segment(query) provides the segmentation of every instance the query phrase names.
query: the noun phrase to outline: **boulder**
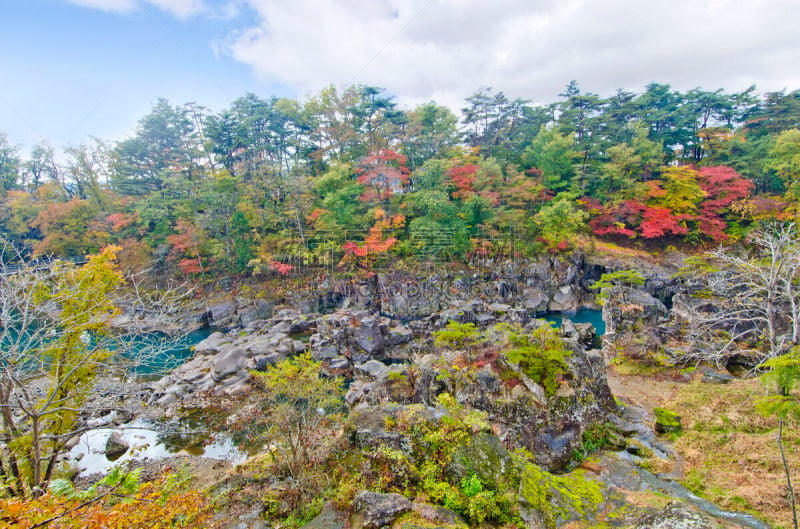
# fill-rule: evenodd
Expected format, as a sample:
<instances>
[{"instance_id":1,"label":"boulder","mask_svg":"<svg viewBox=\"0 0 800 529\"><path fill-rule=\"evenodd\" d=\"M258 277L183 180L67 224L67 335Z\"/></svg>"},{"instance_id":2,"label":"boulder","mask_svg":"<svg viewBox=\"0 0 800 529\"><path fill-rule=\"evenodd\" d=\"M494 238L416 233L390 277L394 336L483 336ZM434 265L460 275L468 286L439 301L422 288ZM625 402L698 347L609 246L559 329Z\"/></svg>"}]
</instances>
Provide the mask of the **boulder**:
<instances>
[{"instance_id":1,"label":"boulder","mask_svg":"<svg viewBox=\"0 0 800 529\"><path fill-rule=\"evenodd\" d=\"M214 332L205 339L195 345L194 350L196 355L211 355L216 354L227 344L231 342L230 338L221 332Z\"/></svg>"},{"instance_id":2,"label":"boulder","mask_svg":"<svg viewBox=\"0 0 800 529\"><path fill-rule=\"evenodd\" d=\"M355 343L369 355L374 356L383 353L384 345L384 339L380 329L380 325L378 318L372 317L362 319L355 334Z\"/></svg>"},{"instance_id":3,"label":"boulder","mask_svg":"<svg viewBox=\"0 0 800 529\"><path fill-rule=\"evenodd\" d=\"M654 426L654 430L659 433L664 433L677 432L682 429L681 418L678 414L664 408L657 407L652 410L655 416Z\"/></svg>"},{"instance_id":4,"label":"boulder","mask_svg":"<svg viewBox=\"0 0 800 529\"><path fill-rule=\"evenodd\" d=\"M224 352L219 353L214 363L213 370L214 379L218 381L226 378L244 369L247 365L248 355L245 349L238 346Z\"/></svg>"},{"instance_id":5,"label":"boulder","mask_svg":"<svg viewBox=\"0 0 800 529\"><path fill-rule=\"evenodd\" d=\"M399 494L392 493L386 494L367 491L361 491L356 496L353 502L353 508L357 516L357 520L354 526L366 529L380 529L390 525L396 518L412 509L412 502L403 496Z\"/></svg>"},{"instance_id":6,"label":"boulder","mask_svg":"<svg viewBox=\"0 0 800 529\"><path fill-rule=\"evenodd\" d=\"M390 329L386 342L387 346L394 346L408 343L414 339L414 333L408 327L401 325Z\"/></svg>"},{"instance_id":7,"label":"boulder","mask_svg":"<svg viewBox=\"0 0 800 529\"><path fill-rule=\"evenodd\" d=\"M107 441L105 447L105 454L107 458L112 461L117 459L126 453L130 447L130 445L124 438L120 430L112 432Z\"/></svg>"},{"instance_id":8,"label":"boulder","mask_svg":"<svg viewBox=\"0 0 800 529\"><path fill-rule=\"evenodd\" d=\"M208 311L211 317L211 321L215 322L219 322L227 319L233 316L235 309L235 305L231 302L224 302L213 305L209 307Z\"/></svg>"},{"instance_id":9,"label":"boulder","mask_svg":"<svg viewBox=\"0 0 800 529\"><path fill-rule=\"evenodd\" d=\"M448 509L426 503L415 502L412 506L412 511L425 521L446 526L458 526L462 527L466 525L463 519L456 513Z\"/></svg>"},{"instance_id":10,"label":"boulder","mask_svg":"<svg viewBox=\"0 0 800 529\"><path fill-rule=\"evenodd\" d=\"M303 525L301 529L345 529L346 525L346 515L337 510L331 503L327 503L319 514L307 524Z\"/></svg>"},{"instance_id":11,"label":"boulder","mask_svg":"<svg viewBox=\"0 0 800 529\"><path fill-rule=\"evenodd\" d=\"M580 298L572 285L566 285L559 288L555 293L549 305L549 310L554 312L575 311L580 307Z\"/></svg>"},{"instance_id":12,"label":"boulder","mask_svg":"<svg viewBox=\"0 0 800 529\"><path fill-rule=\"evenodd\" d=\"M356 374L366 377L372 380L379 380L385 378L389 372L389 368L384 364L375 360L369 360L369 361L355 366L355 370Z\"/></svg>"},{"instance_id":13,"label":"boulder","mask_svg":"<svg viewBox=\"0 0 800 529\"><path fill-rule=\"evenodd\" d=\"M264 300L258 300L255 305L242 311L239 316L238 323L240 327L246 327L257 321L267 319L271 317L274 305Z\"/></svg>"},{"instance_id":14,"label":"boulder","mask_svg":"<svg viewBox=\"0 0 800 529\"><path fill-rule=\"evenodd\" d=\"M643 516L633 525L634 529L712 529L712 525L701 515L687 506L677 502L672 502L661 511Z\"/></svg>"},{"instance_id":15,"label":"boulder","mask_svg":"<svg viewBox=\"0 0 800 529\"><path fill-rule=\"evenodd\" d=\"M493 490L503 489L503 484L507 485L515 481L518 477L518 470L509 452L502 444L497 436L484 432L480 432L470 438L467 443L457 448L448 465L446 471L452 482L459 483L465 478L475 475Z\"/></svg>"},{"instance_id":16,"label":"boulder","mask_svg":"<svg viewBox=\"0 0 800 529\"><path fill-rule=\"evenodd\" d=\"M522 295L522 303L524 307L531 311L539 312L547 309L547 304L548 298L542 289L538 287L528 287L523 290Z\"/></svg>"}]
</instances>

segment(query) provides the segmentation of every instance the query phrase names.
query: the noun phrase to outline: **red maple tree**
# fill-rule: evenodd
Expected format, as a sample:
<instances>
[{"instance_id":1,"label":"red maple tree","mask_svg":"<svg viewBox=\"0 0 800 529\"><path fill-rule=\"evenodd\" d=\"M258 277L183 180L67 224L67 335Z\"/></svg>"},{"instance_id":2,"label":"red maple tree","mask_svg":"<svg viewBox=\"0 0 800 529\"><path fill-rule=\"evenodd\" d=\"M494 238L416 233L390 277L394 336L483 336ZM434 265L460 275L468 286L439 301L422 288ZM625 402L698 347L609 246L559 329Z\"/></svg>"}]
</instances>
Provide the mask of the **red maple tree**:
<instances>
[{"instance_id":1,"label":"red maple tree","mask_svg":"<svg viewBox=\"0 0 800 529\"><path fill-rule=\"evenodd\" d=\"M357 181L366 187L360 198L365 202L376 201L381 202L387 200L392 194L403 189L409 182L410 171L406 165L408 157L389 149L382 149L362 159L356 171L358 175Z\"/></svg>"}]
</instances>

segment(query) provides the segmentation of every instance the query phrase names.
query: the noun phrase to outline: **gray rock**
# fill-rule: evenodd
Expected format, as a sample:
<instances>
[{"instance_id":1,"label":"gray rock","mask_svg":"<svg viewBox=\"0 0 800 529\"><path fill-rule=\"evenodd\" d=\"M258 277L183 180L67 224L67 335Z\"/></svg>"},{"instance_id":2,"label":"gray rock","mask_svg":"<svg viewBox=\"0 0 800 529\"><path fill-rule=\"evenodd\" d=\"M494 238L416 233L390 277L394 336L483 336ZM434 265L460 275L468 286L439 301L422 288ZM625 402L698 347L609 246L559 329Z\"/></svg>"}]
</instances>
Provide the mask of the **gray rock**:
<instances>
[{"instance_id":1,"label":"gray rock","mask_svg":"<svg viewBox=\"0 0 800 529\"><path fill-rule=\"evenodd\" d=\"M257 321L267 319L271 317L274 305L264 300L258 300L254 307L248 308L241 312L238 322L240 327L246 327Z\"/></svg>"},{"instance_id":2,"label":"gray rock","mask_svg":"<svg viewBox=\"0 0 800 529\"><path fill-rule=\"evenodd\" d=\"M727 373L723 373L707 367L701 367L700 369L703 373L701 381L704 383L729 384L737 378Z\"/></svg>"},{"instance_id":3,"label":"gray rock","mask_svg":"<svg viewBox=\"0 0 800 529\"><path fill-rule=\"evenodd\" d=\"M119 458L127 452L130 447L130 445L124 438L121 432L117 431L112 432L107 441L105 447L105 453L107 458L112 461Z\"/></svg>"},{"instance_id":4,"label":"gray rock","mask_svg":"<svg viewBox=\"0 0 800 529\"><path fill-rule=\"evenodd\" d=\"M548 298L547 297L542 289L537 287L530 287L523 290L522 295L522 302L524 307L532 311L541 311L546 310Z\"/></svg>"},{"instance_id":5,"label":"gray rock","mask_svg":"<svg viewBox=\"0 0 800 529\"><path fill-rule=\"evenodd\" d=\"M549 305L549 310L562 312L565 311L574 311L578 309L580 305L580 299L572 285L565 285L558 289L554 295Z\"/></svg>"},{"instance_id":6,"label":"gray rock","mask_svg":"<svg viewBox=\"0 0 800 529\"><path fill-rule=\"evenodd\" d=\"M415 502L412 506L412 510L423 519L429 522L451 526L465 525L464 520L456 513L448 509L426 503Z\"/></svg>"},{"instance_id":7,"label":"gray rock","mask_svg":"<svg viewBox=\"0 0 800 529\"><path fill-rule=\"evenodd\" d=\"M213 305L209 309L212 321L217 322L231 317L234 313L235 309L235 305L231 302L225 302Z\"/></svg>"},{"instance_id":8,"label":"gray rock","mask_svg":"<svg viewBox=\"0 0 800 529\"><path fill-rule=\"evenodd\" d=\"M371 356L374 356L383 352L384 346L384 339L380 329L380 324L377 318L371 317L362 319L355 334L355 341L358 346Z\"/></svg>"},{"instance_id":9,"label":"gray rock","mask_svg":"<svg viewBox=\"0 0 800 529\"><path fill-rule=\"evenodd\" d=\"M386 494L367 491L361 491L356 496L353 502L353 507L359 518L361 523L360 527L367 529L380 529L391 524L400 515L412 509L412 502L399 494L390 493Z\"/></svg>"},{"instance_id":10,"label":"gray rock","mask_svg":"<svg viewBox=\"0 0 800 529\"><path fill-rule=\"evenodd\" d=\"M215 380L222 380L240 371L245 368L248 358L247 352L242 347L235 347L227 351L220 353L214 362L213 373Z\"/></svg>"},{"instance_id":11,"label":"gray rock","mask_svg":"<svg viewBox=\"0 0 800 529\"><path fill-rule=\"evenodd\" d=\"M326 362L327 368L331 370L350 370L350 362L348 358L344 356L338 356Z\"/></svg>"},{"instance_id":12,"label":"gray rock","mask_svg":"<svg viewBox=\"0 0 800 529\"><path fill-rule=\"evenodd\" d=\"M265 355L260 355L253 358L255 363L254 368L259 371L265 371L269 367L286 358L278 353L273 353Z\"/></svg>"},{"instance_id":13,"label":"gray rock","mask_svg":"<svg viewBox=\"0 0 800 529\"><path fill-rule=\"evenodd\" d=\"M327 503L323 508L319 515L305 525L300 529L345 529L346 525L346 516L342 513L336 510L334 506L330 503Z\"/></svg>"},{"instance_id":14,"label":"gray rock","mask_svg":"<svg viewBox=\"0 0 800 529\"><path fill-rule=\"evenodd\" d=\"M320 361L331 360L339 355L338 351L336 347L331 345L328 345L323 347L317 348L312 348L312 356L316 361Z\"/></svg>"},{"instance_id":15,"label":"gray rock","mask_svg":"<svg viewBox=\"0 0 800 529\"><path fill-rule=\"evenodd\" d=\"M389 330L389 334L386 341L387 345L394 346L408 343L414 339L414 333L408 327L400 325Z\"/></svg>"},{"instance_id":16,"label":"gray rock","mask_svg":"<svg viewBox=\"0 0 800 529\"><path fill-rule=\"evenodd\" d=\"M220 332L214 332L205 339L197 344L196 344L194 349L196 355L208 355L217 354L223 346L230 343L230 340L227 336Z\"/></svg>"},{"instance_id":17,"label":"gray rock","mask_svg":"<svg viewBox=\"0 0 800 529\"><path fill-rule=\"evenodd\" d=\"M700 514L687 506L677 502L672 502L661 511L656 513L646 515L639 519L634 526L634 529L712 529L712 525Z\"/></svg>"},{"instance_id":18,"label":"gray rock","mask_svg":"<svg viewBox=\"0 0 800 529\"><path fill-rule=\"evenodd\" d=\"M492 303L488 308L491 312L500 314L504 314L508 312L511 308L511 306L507 304L501 303Z\"/></svg>"},{"instance_id":19,"label":"gray rock","mask_svg":"<svg viewBox=\"0 0 800 529\"><path fill-rule=\"evenodd\" d=\"M367 377L368 379L377 380L385 378L389 372L389 368L384 364L375 360L370 360L366 362L355 366L355 372L359 375Z\"/></svg>"}]
</instances>

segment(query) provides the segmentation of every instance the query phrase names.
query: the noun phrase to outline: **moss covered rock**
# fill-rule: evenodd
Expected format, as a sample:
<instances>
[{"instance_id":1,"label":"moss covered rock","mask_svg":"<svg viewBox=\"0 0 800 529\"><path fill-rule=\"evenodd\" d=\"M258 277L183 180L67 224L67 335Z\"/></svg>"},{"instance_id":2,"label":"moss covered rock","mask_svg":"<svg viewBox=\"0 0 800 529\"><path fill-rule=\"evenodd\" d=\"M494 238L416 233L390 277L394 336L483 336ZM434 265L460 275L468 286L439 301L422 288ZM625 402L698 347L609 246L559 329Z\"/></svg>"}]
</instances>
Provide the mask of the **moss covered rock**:
<instances>
[{"instance_id":1,"label":"moss covered rock","mask_svg":"<svg viewBox=\"0 0 800 529\"><path fill-rule=\"evenodd\" d=\"M531 528L554 529L567 521L590 518L604 501L600 483L585 478L582 471L577 471L564 475L555 475L543 470L535 464L529 464L524 467L520 481L519 494L521 516Z\"/></svg>"},{"instance_id":2,"label":"moss covered rock","mask_svg":"<svg viewBox=\"0 0 800 529\"><path fill-rule=\"evenodd\" d=\"M480 432L469 439L466 444L456 448L447 469L447 476L455 483L459 483L467 477L474 475L493 490L502 490L510 486L516 488L519 478L519 471L510 454L497 437L487 432Z\"/></svg>"},{"instance_id":3,"label":"moss covered rock","mask_svg":"<svg viewBox=\"0 0 800 529\"><path fill-rule=\"evenodd\" d=\"M662 408L655 407L653 410L655 417L654 430L659 433L668 433L681 431L682 427L681 422L681 417L675 412Z\"/></svg>"}]
</instances>

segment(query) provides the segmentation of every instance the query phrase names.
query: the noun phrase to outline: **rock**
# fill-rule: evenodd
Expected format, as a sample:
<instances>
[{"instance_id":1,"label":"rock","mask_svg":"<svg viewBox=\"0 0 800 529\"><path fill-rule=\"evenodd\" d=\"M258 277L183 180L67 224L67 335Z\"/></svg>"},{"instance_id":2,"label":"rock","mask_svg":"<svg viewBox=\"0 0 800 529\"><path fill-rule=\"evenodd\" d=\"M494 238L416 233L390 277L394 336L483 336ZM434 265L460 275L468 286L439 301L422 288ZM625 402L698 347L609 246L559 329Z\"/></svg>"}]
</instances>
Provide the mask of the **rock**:
<instances>
[{"instance_id":1,"label":"rock","mask_svg":"<svg viewBox=\"0 0 800 529\"><path fill-rule=\"evenodd\" d=\"M653 450L648 447L641 441L637 439L627 439L625 445L625 449L628 453L644 458L648 458L653 456Z\"/></svg>"},{"instance_id":2,"label":"rock","mask_svg":"<svg viewBox=\"0 0 800 529\"><path fill-rule=\"evenodd\" d=\"M704 366L700 368L703 375L700 382L707 383L726 384L730 383L737 378L729 374L720 372L715 370Z\"/></svg>"},{"instance_id":3,"label":"rock","mask_svg":"<svg viewBox=\"0 0 800 529\"><path fill-rule=\"evenodd\" d=\"M327 368L331 370L350 370L350 362L348 358L344 356L338 356L326 362Z\"/></svg>"},{"instance_id":4,"label":"rock","mask_svg":"<svg viewBox=\"0 0 800 529\"><path fill-rule=\"evenodd\" d=\"M574 326L577 332L578 336L579 342L585 345L590 346L594 342L596 335L596 330L594 326L590 323L575 323Z\"/></svg>"},{"instance_id":5,"label":"rock","mask_svg":"<svg viewBox=\"0 0 800 529\"><path fill-rule=\"evenodd\" d=\"M489 313L480 313L475 318L475 322L478 326L483 327L487 327L496 323L497 319L493 314Z\"/></svg>"},{"instance_id":6,"label":"rock","mask_svg":"<svg viewBox=\"0 0 800 529\"><path fill-rule=\"evenodd\" d=\"M525 308L537 312L546 310L548 298L547 297L542 289L537 287L530 287L523 290L522 295L522 302Z\"/></svg>"},{"instance_id":7,"label":"rock","mask_svg":"<svg viewBox=\"0 0 800 529\"><path fill-rule=\"evenodd\" d=\"M369 360L369 361L355 366L355 372L360 375L365 376L370 379L375 380L379 380L385 378L389 372L389 368L381 362L374 360Z\"/></svg>"},{"instance_id":8,"label":"rock","mask_svg":"<svg viewBox=\"0 0 800 529\"><path fill-rule=\"evenodd\" d=\"M321 361L330 360L338 356L339 353L336 347L332 345L328 345L323 347L317 348L312 348L312 357L317 361Z\"/></svg>"},{"instance_id":9,"label":"rock","mask_svg":"<svg viewBox=\"0 0 800 529\"><path fill-rule=\"evenodd\" d=\"M657 407L652 410L655 416L654 430L659 433L667 433L680 431L682 428L680 416L674 412L673 412L664 408Z\"/></svg>"},{"instance_id":10,"label":"rock","mask_svg":"<svg viewBox=\"0 0 800 529\"><path fill-rule=\"evenodd\" d=\"M105 447L105 453L107 458L112 461L117 459L126 453L130 447L130 445L124 438L121 432L117 431L112 432L107 441Z\"/></svg>"},{"instance_id":11,"label":"rock","mask_svg":"<svg viewBox=\"0 0 800 529\"><path fill-rule=\"evenodd\" d=\"M401 325L389 330L389 334L386 343L390 346L394 346L408 343L414 339L414 333L408 327Z\"/></svg>"},{"instance_id":12,"label":"rock","mask_svg":"<svg viewBox=\"0 0 800 529\"><path fill-rule=\"evenodd\" d=\"M579 338L579 335L574 323L573 323L571 319L566 318L562 320L561 331L561 335L566 338Z\"/></svg>"},{"instance_id":13,"label":"rock","mask_svg":"<svg viewBox=\"0 0 800 529\"><path fill-rule=\"evenodd\" d=\"M634 525L634 529L712 529L712 525L700 514L692 510L687 506L677 502L672 502L665 507L662 511L646 515L640 518Z\"/></svg>"},{"instance_id":14,"label":"rock","mask_svg":"<svg viewBox=\"0 0 800 529\"><path fill-rule=\"evenodd\" d=\"M412 504L412 510L421 518L431 523L447 525L448 526L465 524L464 520L456 513L448 509L426 503L416 502Z\"/></svg>"},{"instance_id":15,"label":"rock","mask_svg":"<svg viewBox=\"0 0 800 529\"><path fill-rule=\"evenodd\" d=\"M214 332L205 339L195 345L194 349L196 355L210 355L217 354L224 345L230 343L230 339L224 334L220 332Z\"/></svg>"},{"instance_id":16,"label":"rock","mask_svg":"<svg viewBox=\"0 0 800 529\"><path fill-rule=\"evenodd\" d=\"M369 317L362 319L355 334L355 343L371 356L374 356L383 352L384 344L384 340L380 330L380 325L378 319L373 317Z\"/></svg>"},{"instance_id":17,"label":"rock","mask_svg":"<svg viewBox=\"0 0 800 529\"><path fill-rule=\"evenodd\" d=\"M335 508L331 503L327 503L316 517L308 523L304 525L301 529L345 529L346 525L346 516Z\"/></svg>"},{"instance_id":18,"label":"rock","mask_svg":"<svg viewBox=\"0 0 800 529\"><path fill-rule=\"evenodd\" d=\"M391 524L400 515L412 509L412 502L399 494L392 493L386 494L367 491L361 491L356 496L353 502L354 511L358 514L360 525L355 526L367 529L380 529Z\"/></svg>"},{"instance_id":19,"label":"rock","mask_svg":"<svg viewBox=\"0 0 800 529\"><path fill-rule=\"evenodd\" d=\"M240 371L245 368L248 358L247 352L242 347L235 347L227 351L219 353L214 363L213 372L214 379L218 381L226 378Z\"/></svg>"},{"instance_id":20,"label":"rock","mask_svg":"<svg viewBox=\"0 0 800 529\"><path fill-rule=\"evenodd\" d=\"M491 312L499 314L503 314L507 313L511 309L510 305L503 303L492 303L488 308Z\"/></svg>"},{"instance_id":21,"label":"rock","mask_svg":"<svg viewBox=\"0 0 800 529\"><path fill-rule=\"evenodd\" d=\"M253 308L243 310L239 316L238 323L240 327L247 327L257 321L267 319L271 317L274 305L264 300L258 300Z\"/></svg>"},{"instance_id":22,"label":"rock","mask_svg":"<svg viewBox=\"0 0 800 529\"><path fill-rule=\"evenodd\" d=\"M580 307L580 299L572 285L565 285L558 289L554 295L548 307L550 311L558 312L575 311Z\"/></svg>"},{"instance_id":23,"label":"rock","mask_svg":"<svg viewBox=\"0 0 800 529\"><path fill-rule=\"evenodd\" d=\"M462 479L475 475L493 490L500 490L504 488L501 484L507 485L517 479L518 471L511 455L496 436L485 432L481 432L471 437L466 444L457 448L445 470L454 483L460 483Z\"/></svg>"},{"instance_id":24,"label":"rock","mask_svg":"<svg viewBox=\"0 0 800 529\"><path fill-rule=\"evenodd\" d=\"M211 321L218 322L230 318L234 314L235 308L234 304L231 302L224 302L218 304L212 305L208 310L211 317Z\"/></svg>"},{"instance_id":25,"label":"rock","mask_svg":"<svg viewBox=\"0 0 800 529\"><path fill-rule=\"evenodd\" d=\"M286 358L278 353L271 353L271 354L255 356L254 359L254 368L259 371L265 371L269 367Z\"/></svg>"}]
</instances>

